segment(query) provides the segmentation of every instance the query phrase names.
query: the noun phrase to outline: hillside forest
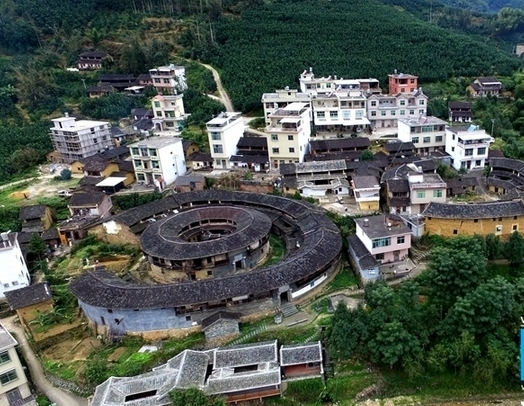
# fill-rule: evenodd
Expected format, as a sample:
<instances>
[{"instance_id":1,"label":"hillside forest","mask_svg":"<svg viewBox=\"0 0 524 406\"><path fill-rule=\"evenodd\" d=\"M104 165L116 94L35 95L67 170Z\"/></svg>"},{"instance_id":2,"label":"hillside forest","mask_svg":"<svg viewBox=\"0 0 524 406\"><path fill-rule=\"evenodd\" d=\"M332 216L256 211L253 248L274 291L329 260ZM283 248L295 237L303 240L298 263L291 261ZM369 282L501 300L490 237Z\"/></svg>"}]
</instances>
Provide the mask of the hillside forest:
<instances>
[{"instance_id":1,"label":"hillside forest","mask_svg":"<svg viewBox=\"0 0 524 406\"><path fill-rule=\"evenodd\" d=\"M90 100L85 90L96 84L99 73L145 73L149 68L170 63L185 64L190 88L183 97L193 136L201 136L202 124L224 107L204 95L217 89L211 74L197 62L209 62L217 68L237 110L258 114L262 93L286 86L296 87L298 74L311 66L318 76L336 74L341 77L377 77L384 84L387 75L395 69L418 75L424 88L435 97L434 110L442 116L442 103L451 98L467 98L464 88L475 76L496 74L519 88L521 60L510 53L514 44L524 37L524 10L503 8L496 13L480 14L477 7L450 8L433 0L334 0L330 1L194 0L115 0L5 0L0 5L0 138L5 146L0 151L0 182L25 174L43 160L52 147L48 135L49 119L68 112L78 117L109 120L116 123L134 108L148 106L147 98L130 99L118 94ZM477 108L478 118L482 123L497 114L496 134L505 137L499 147L509 149L513 156L521 156L520 93L514 102L491 101ZM81 51L94 49L108 52L110 57L100 72L68 72L67 68L75 65ZM495 2L490 2L489 9L495 11Z\"/></svg>"}]
</instances>

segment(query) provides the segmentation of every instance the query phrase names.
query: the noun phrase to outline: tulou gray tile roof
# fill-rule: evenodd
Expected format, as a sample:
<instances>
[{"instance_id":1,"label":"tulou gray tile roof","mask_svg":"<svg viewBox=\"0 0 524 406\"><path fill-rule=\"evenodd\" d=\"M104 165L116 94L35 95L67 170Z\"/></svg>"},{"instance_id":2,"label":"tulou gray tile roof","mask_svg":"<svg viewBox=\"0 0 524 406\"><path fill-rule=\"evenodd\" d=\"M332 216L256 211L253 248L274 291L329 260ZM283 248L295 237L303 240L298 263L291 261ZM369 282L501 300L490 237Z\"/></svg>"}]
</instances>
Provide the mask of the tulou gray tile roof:
<instances>
[{"instance_id":1,"label":"tulou gray tile roof","mask_svg":"<svg viewBox=\"0 0 524 406\"><path fill-rule=\"evenodd\" d=\"M253 344L247 344L220 348L215 351L213 364L215 368L236 367L252 365L272 362L276 362L278 359L277 346L277 340L274 341L264 342Z\"/></svg>"},{"instance_id":2,"label":"tulou gray tile roof","mask_svg":"<svg viewBox=\"0 0 524 406\"><path fill-rule=\"evenodd\" d=\"M46 282L31 285L14 290L4 292L6 298L9 305L12 310L16 310L25 307L46 301L52 298L51 291Z\"/></svg>"},{"instance_id":3,"label":"tulou gray tile roof","mask_svg":"<svg viewBox=\"0 0 524 406\"><path fill-rule=\"evenodd\" d=\"M503 201L469 204L448 204L431 202L422 214L425 217L443 218L458 219L474 219L495 218L519 216L524 215L524 204L521 199L517 201Z\"/></svg>"},{"instance_id":4,"label":"tulou gray tile roof","mask_svg":"<svg viewBox=\"0 0 524 406\"><path fill-rule=\"evenodd\" d=\"M45 214L45 213L47 206L39 204L39 205L22 206L20 209L19 218L19 220L23 221L26 220L36 219L40 220Z\"/></svg>"}]
</instances>

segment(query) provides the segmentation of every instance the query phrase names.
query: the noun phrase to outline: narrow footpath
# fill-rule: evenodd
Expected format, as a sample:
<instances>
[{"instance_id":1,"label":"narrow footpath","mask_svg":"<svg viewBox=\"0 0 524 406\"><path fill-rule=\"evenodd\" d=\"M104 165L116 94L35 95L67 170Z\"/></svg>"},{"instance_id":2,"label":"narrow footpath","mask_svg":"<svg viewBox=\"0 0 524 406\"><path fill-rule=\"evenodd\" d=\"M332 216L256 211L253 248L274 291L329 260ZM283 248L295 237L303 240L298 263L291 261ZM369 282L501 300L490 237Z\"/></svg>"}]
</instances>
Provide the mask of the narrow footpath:
<instances>
[{"instance_id":1,"label":"narrow footpath","mask_svg":"<svg viewBox=\"0 0 524 406\"><path fill-rule=\"evenodd\" d=\"M202 63L200 64L212 72L213 76L214 79L217 85L217 89L220 96L220 100L224 105L226 109L226 111L231 112L235 111L234 110L233 105L228 95L223 86L219 75L215 68L214 68L210 65Z\"/></svg>"},{"instance_id":2,"label":"narrow footpath","mask_svg":"<svg viewBox=\"0 0 524 406\"><path fill-rule=\"evenodd\" d=\"M29 367L30 376L32 381L39 391L47 396L53 402L58 406L88 406L87 400L69 393L53 386L51 382L45 377L42 365L36 356L28 342L23 329L20 324L15 323L15 315L7 318L1 319L1 322L7 330L14 334L24 357Z\"/></svg>"}]
</instances>

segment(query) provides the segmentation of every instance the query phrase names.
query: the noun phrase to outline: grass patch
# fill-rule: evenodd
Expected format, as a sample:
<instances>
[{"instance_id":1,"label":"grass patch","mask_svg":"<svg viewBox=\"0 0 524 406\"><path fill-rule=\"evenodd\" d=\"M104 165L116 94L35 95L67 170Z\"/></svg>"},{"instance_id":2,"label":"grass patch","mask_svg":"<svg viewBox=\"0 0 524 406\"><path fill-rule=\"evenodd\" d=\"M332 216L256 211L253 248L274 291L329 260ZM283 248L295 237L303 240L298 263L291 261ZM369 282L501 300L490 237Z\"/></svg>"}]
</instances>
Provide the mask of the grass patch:
<instances>
[{"instance_id":1,"label":"grass patch","mask_svg":"<svg viewBox=\"0 0 524 406\"><path fill-rule=\"evenodd\" d=\"M316 406L321 404L321 396L324 390L324 384L320 378L313 378L315 379L310 379L288 382L286 390L281 398L271 398L264 401L264 404L268 405L303 406Z\"/></svg>"},{"instance_id":2,"label":"grass patch","mask_svg":"<svg viewBox=\"0 0 524 406\"><path fill-rule=\"evenodd\" d=\"M327 381L327 391L333 403L344 405L354 404L354 400L357 395L365 389L373 384L377 382L377 377L370 373L363 372L361 373L354 373L350 375L336 376Z\"/></svg>"},{"instance_id":3,"label":"grass patch","mask_svg":"<svg viewBox=\"0 0 524 406\"><path fill-rule=\"evenodd\" d=\"M513 392L521 388L516 388L514 384L509 382L507 384L497 383L489 384L484 381L474 377L472 374L455 374L450 372L440 373L439 374L427 373L420 377L411 379L404 372L393 370L386 370L382 372L385 384L384 391L384 396L391 397L403 395L413 395L430 398L459 398L468 397L472 395L485 395L506 392Z\"/></svg>"},{"instance_id":4,"label":"grass patch","mask_svg":"<svg viewBox=\"0 0 524 406\"><path fill-rule=\"evenodd\" d=\"M274 316L268 316L251 322L243 323L240 324L239 329L241 334L244 334L257 329L257 328L267 324L273 324L274 322Z\"/></svg>"},{"instance_id":5,"label":"grass patch","mask_svg":"<svg viewBox=\"0 0 524 406\"><path fill-rule=\"evenodd\" d=\"M43 365L46 371L62 379L71 381L75 379L78 371L81 366L82 366L83 362L79 361L68 363L67 364L58 361L44 360Z\"/></svg>"},{"instance_id":6,"label":"grass patch","mask_svg":"<svg viewBox=\"0 0 524 406\"><path fill-rule=\"evenodd\" d=\"M352 287L358 287L358 283L357 278L353 275L352 271L346 268L342 268L344 269L340 270L330 283L328 284L326 293L344 289Z\"/></svg>"},{"instance_id":7,"label":"grass patch","mask_svg":"<svg viewBox=\"0 0 524 406\"><path fill-rule=\"evenodd\" d=\"M274 234L271 234L269 241L271 249L270 255L266 261L265 260L264 266L270 266L276 264L281 261L284 256L286 252L286 245L284 239Z\"/></svg>"},{"instance_id":8,"label":"grass patch","mask_svg":"<svg viewBox=\"0 0 524 406\"><path fill-rule=\"evenodd\" d=\"M244 343L253 343L267 341L272 341L276 339L279 341L279 344L297 344L302 343L316 332L317 332L317 328L314 326L294 327L283 327L275 330L271 330L265 331L245 341Z\"/></svg>"},{"instance_id":9,"label":"grass patch","mask_svg":"<svg viewBox=\"0 0 524 406\"><path fill-rule=\"evenodd\" d=\"M515 278L524 276L524 265L517 266L513 266L509 264L503 264L489 263L488 268L489 272L492 277L499 276L503 277L509 281L513 281Z\"/></svg>"}]
</instances>

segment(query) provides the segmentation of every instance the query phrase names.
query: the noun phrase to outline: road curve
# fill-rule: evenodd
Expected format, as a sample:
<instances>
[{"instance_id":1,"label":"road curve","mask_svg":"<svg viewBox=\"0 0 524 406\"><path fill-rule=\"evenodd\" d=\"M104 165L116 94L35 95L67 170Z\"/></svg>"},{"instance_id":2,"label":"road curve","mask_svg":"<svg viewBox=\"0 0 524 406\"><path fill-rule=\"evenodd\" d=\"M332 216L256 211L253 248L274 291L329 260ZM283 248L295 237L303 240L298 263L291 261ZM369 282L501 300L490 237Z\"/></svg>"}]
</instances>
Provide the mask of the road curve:
<instances>
[{"instance_id":1,"label":"road curve","mask_svg":"<svg viewBox=\"0 0 524 406\"><path fill-rule=\"evenodd\" d=\"M40 392L44 394L53 402L58 406L88 406L87 400L71 394L53 386L51 382L45 377L42 365L30 346L28 342L22 327L14 321L16 316L12 316L7 318L1 319L1 322L7 330L15 334L21 350L29 367L29 371L33 382Z\"/></svg>"},{"instance_id":2,"label":"road curve","mask_svg":"<svg viewBox=\"0 0 524 406\"><path fill-rule=\"evenodd\" d=\"M220 101L224 104L225 107L228 112L233 112L234 110L233 105L228 95L223 86L219 75L215 68L214 69L211 65L205 64L200 62L202 66L203 66L212 72L213 76L214 79L217 85L217 89L219 93L220 97Z\"/></svg>"}]
</instances>

